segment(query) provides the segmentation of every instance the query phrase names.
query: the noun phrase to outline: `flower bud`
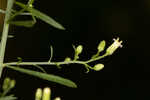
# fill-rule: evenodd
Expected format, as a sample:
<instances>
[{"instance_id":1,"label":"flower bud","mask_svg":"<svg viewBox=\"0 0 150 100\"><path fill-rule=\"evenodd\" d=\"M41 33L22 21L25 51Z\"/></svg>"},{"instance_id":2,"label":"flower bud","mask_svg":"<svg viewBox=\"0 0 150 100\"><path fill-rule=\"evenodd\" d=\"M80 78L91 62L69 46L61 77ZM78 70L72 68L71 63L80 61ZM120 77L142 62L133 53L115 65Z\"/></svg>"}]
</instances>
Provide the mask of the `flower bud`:
<instances>
[{"instance_id":1,"label":"flower bud","mask_svg":"<svg viewBox=\"0 0 150 100\"><path fill-rule=\"evenodd\" d=\"M64 61L67 62L71 61L71 58L70 57L66 57Z\"/></svg>"},{"instance_id":2,"label":"flower bud","mask_svg":"<svg viewBox=\"0 0 150 100\"><path fill-rule=\"evenodd\" d=\"M82 44L81 46L80 44L78 47L77 45L76 52L78 56L81 52L82 52L83 48Z\"/></svg>"},{"instance_id":3,"label":"flower bud","mask_svg":"<svg viewBox=\"0 0 150 100\"><path fill-rule=\"evenodd\" d=\"M10 83L10 88L14 88L16 83L16 81L15 80L11 80Z\"/></svg>"},{"instance_id":4,"label":"flower bud","mask_svg":"<svg viewBox=\"0 0 150 100\"><path fill-rule=\"evenodd\" d=\"M120 39L118 38L116 39L112 39L114 40L113 44L108 47L106 51L106 52L108 55L112 55L114 52L114 50L115 52L117 48L122 47L121 43L123 42L118 40Z\"/></svg>"},{"instance_id":5,"label":"flower bud","mask_svg":"<svg viewBox=\"0 0 150 100\"><path fill-rule=\"evenodd\" d=\"M3 88L4 91L9 88L10 80L11 82L10 78L5 78L3 84L2 88Z\"/></svg>"},{"instance_id":6,"label":"flower bud","mask_svg":"<svg viewBox=\"0 0 150 100\"><path fill-rule=\"evenodd\" d=\"M104 68L104 65L102 64L97 64L92 68L96 71L99 71Z\"/></svg>"},{"instance_id":7,"label":"flower bud","mask_svg":"<svg viewBox=\"0 0 150 100\"><path fill-rule=\"evenodd\" d=\"M57 97L53 100L61 100L61 98L59 97Z\"/></svg>"},{"instance_id":8,"label":"flower bud","mask_svg":"<svg viewBox=\"0 0 150 100\"><path fill-rule=\"evenodd\" d=\"M42 90L43 89L39 88L36 90L35 99L36 100L41 100L42 96Z\"/></svg>"},{"instance_id":9,"label":"flower bud","mask_svg":"<svg viewBox=\"0 0 150 100\"><path fill-rule=\"evenodd\" d=\"M105 44L106 44L104 40L100 42L97 48L98 50L98 52L100 52L104 50L105 46Z\"/></svg>"},{"instance_id":10,"label":"flower bud","mask_svg":"<svg viewBox=\"0 0 150 100\"><path fill-rule=\"evenodd\" d=\"M50 100L51 96L51 92L50 88L44 88L43 93L42 100Z\"/></svg>"}]
</instances>

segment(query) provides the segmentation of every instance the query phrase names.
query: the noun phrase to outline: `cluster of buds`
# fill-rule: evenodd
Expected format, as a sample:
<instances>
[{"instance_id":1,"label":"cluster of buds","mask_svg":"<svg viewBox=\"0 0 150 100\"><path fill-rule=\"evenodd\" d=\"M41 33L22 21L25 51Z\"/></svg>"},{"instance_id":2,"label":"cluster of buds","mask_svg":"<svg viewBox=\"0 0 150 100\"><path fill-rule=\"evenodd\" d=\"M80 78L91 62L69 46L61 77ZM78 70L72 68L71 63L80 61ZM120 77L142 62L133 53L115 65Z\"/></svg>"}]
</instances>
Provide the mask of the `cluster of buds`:
<instances>
[{"instance_id":1,"label":"cluster of buds","mask_svg":"<svg viewBox=\"0 0 150 100\"><path fill-rule=\"evenodd\" d=\"M100 54L103 50L104 51L106 44L106 42L104 40L99 43L97 47L97 53L96 54L92 56L90 60L92 60L89 62L94 61L100 59L106 56L112 55L119 47L122 47L121 43L123 42L118 40L120 39L118 38L116 39L112 39L115 41L106 49L106 53L104 55L100 56ZM74 61L76 60L79 59L79 54L81 54L83 50L83 46L82 45L78 45L76 48L74 46L75 53L73 62ZM94 69L92 70L98 71L102 70L104 68L104 64L97 64L93 67L91 67L87 64L85 64L85 66L89 72L89 69ZM66 57L64 61L67 62L71 61L71 58L67 57Z\"/></svg>"},{"instance_id":2,"label":"cluster of buds","mask_svg":"<svg viewBox=\"0 0 150 100\"><path fill-rule=\"evenodd\" d=\"M118 37L117 39L113 39L114 41L106 50L106 55L111 55L120 47L122 47L121 43L123 42L118 40L120 39ZM98 57L100 52L104 50L106 44L104 40L100 42L97 48L98 50L97 54L92 57L93 58L94 58ZM104 68L104 65L102 64L96 64L92 69L96 71L98 71Z\"/></svg>"},{"instance_id":3,"label":"cluster of buds","mask_svg":"<svg viewBox=\"0 0 150 100\"><path fill-rule=\"evenodd\" d=\"M2 87L3 91L8 91L13 88L14 88L16 83L15 80L11 80L10 78L5 78L3 84L3 85Z\"/></svg>"},{"instance_id":4,"label":"cluster of buds","mask_svg":"<svg viewBox=\"0 0 150 100\"><path fill-rule=\"evenodd\" d=\"M36 91L35 96L35 100L51 100L51 89L49 88L45 88L44 87L43 92L41 88L38 88ZM61 98L59 97L57 97L53 100L61 100Z\"/></svg>"}]
</instances>

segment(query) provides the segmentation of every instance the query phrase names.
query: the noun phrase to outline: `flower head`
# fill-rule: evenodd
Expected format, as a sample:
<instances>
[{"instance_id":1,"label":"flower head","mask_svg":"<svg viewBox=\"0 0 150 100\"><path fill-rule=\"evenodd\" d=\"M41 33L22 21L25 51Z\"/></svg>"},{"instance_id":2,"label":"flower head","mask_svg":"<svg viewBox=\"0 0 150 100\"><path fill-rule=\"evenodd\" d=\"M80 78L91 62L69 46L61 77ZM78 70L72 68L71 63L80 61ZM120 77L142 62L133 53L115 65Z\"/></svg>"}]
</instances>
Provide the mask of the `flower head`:
<instances>
[{"instance_id":1,"label":"flower head","mask_svg":"<svg viewBox=\"0 0 150 100\"><path fill-rule=\"evenodd\" d=\"M116 39L112 39L115 41L111 44L113 45L111 45L107 48L106 52L108 55L112 55L114 52L114 50L115 52L117 48L122 47L121 43L123 42L118 40L120 39L118 38Z\"/></svg>"}]
</instances>

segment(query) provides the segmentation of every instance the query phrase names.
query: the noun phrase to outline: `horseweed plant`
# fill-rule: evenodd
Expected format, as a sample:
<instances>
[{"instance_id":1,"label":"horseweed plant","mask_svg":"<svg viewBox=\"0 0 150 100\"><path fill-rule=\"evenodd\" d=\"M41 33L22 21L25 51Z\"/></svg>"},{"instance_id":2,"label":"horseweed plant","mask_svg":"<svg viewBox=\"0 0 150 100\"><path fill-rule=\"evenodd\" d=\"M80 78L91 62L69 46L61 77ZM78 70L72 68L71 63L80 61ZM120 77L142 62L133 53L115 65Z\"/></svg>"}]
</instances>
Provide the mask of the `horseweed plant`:
<instances>
[{"instance_id":1,"label":"horseweed plant","mask_svg":"<svg viewBox=\"0 0 150 100\"><path fill-rule=\"evenodd\" d=\"M56 28L61 30L65 30L65 28L60 24L54 20L50 17L34 8L33 4L34 2L34 0L29 0L26 5L20 2L12 0L8 0L7 2L7 6L6 11L0 9L0 13L4 13L5 15L4 25L2 35L0 49L0 77L1 77L3 69L4 68L8 68L14 70L31 75L50 81L58 83L62 85L69 86L67 87L77 88L77 85L73 82L72 81L62 77L50 74L45 73L46 71L39 65L54 65L59 66L67 64L79 64L84 65L84 67L88 70L86 71L87 73L91 70L99 71L104 68L104 64L100 63L99 63L94 66L90 66L90 63L101 59L107 56L111 55L120 47L122 47L121 43L123 42L118 40L120 39L118 38L113 40L115 41L107 48L105 53L102 56L101 52L105 50L105 46L106 44L104 40L100 42L97 48L97 53L90 58L90 59L85 61L79 60L80 55L83 51L83 46L81 45L75 46L73 45L74 52L74 56L73 58L69 57L65 57L64 61L59 62L51 61L53 57L53 48L52 46L50 47L51 51L51 55L48 61L42 62L22 62L22 60L20 60L17 62L10 62L4 63L4 58L5 50L7 39L9 36L8 32L10 24L18 26L31 27L36 23L36 19L40 19L50 25ZM15 83L15 81L8 78L6 78L3 83L3 88L2 86L3 91L4 92L0 94L1 97L0 100L4 99L2 100L12 100L17 99L11 95L10 96L6 96L7 93L14 87ZM45 88L42 93L42 89L37 89L35 100L49 100L51 91L49 88ZM18 67L22 65L29 65L34 66L40 68L42 72L35 71ZM17 16L31 16L32 19L30 20L25 21L23 20L15 20L13 19ZM21 8L22 9L18 11L12 6L17 6ZM54 99L56 100L60 100L60 98L58 97Z\"/></svg>"}]
</instances>

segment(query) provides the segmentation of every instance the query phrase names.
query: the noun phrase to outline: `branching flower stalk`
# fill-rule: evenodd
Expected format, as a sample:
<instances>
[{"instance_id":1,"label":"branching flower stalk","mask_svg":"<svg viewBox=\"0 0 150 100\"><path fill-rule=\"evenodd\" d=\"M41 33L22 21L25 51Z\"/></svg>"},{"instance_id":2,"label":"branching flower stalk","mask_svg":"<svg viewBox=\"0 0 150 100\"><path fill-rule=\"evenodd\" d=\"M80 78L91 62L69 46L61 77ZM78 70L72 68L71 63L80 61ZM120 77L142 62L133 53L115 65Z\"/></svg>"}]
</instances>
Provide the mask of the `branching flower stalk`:
<instances>
[{"instance_id":1,"label":"branching flower stalk","mask_svg":"<svg viewBox=\"0 0 150 100\"><path fill-rule=\"evenodd\" d=\"M91 69L92 70L98 71L104 68L104 64L100 63L94 65L96 66L90 66L90 63L101 59L107 56L111 55L120 47L122 47L121 43L123 42L118 40L120 39L118 38L113 40L115 41L107 48L105 53L102 56L101 52L105 50L105 46L106 44L104 40L100 42L97 48L97 53L92 56L89 60L83 61L79 59L80 57L80 55L83 51L83 46L81 45L76 46L78 47L73 46L74 52L74 56L73 58L69 57L67 57L62 61L58 62L52 61L53 55L53 50L52 45L50 49L51 51L51 56L49 60L44 62L23 62L22 59L17 62L8 62L4 63L4 57L7 39L8 38L9 24L16 25L16 26L31 27L36 23L36 19L40 19L50 25L56 28L61 30L65 30L65 28L60 24L56 21L47 15L34 8L33 4L34 0L29 0L27 4L23 4L23 3L12 0L8 0L7 7L6 11L0 10L0 13L5 13L4 27L3 30L1 43L0 48L0 79L1 77L3 68L5 67L31 75L44 79L50 81L56 82L69 87L76 88L77 86L75 83L70 80L54 75L50 74L45 73L47 72L39 65L55 65L59 67L62 65L69 64L79 64L84 65L88 73ZM30 16L31 16L32 19L31 20L23 21L14 21L14 18L19 15ZM40 69L41 69L42 72L32 71L34 70L25 69L20 67L18 67L22 65L29 65L34 66ZM14 9L13 8L13 4L18 6L22 9L18 11L17 11Z\"/></svg>"},{"instance_id":2,"label":"branching flower stalk","mask_svg":"<svg viewBox=\"0 0 150 100\"><path fill-rule=\"evenodd\" d=\"M93 55L90 60L84 61L76 60L79 58L79 54L82 52L83 48L80 44L76 49L74 46L75 53L74 58L72 61L71 58L67 57L68 58L63 61L59 62L51 62L52 56L54 54L51 54L50 60L46 62L18 62L20 63L16 62L5 63L4 62L3 67L5 66L14 65L33 65L31 66L40 65L57 65L72 64L80 64L84 65L87 69L93 69L93 67L90 67L88 64L97 60L99 60L107 56L112 55L112 53L113 53L118 49L116 48L122 47L121 43L123 42L118 40L120 39L119 38L115 39L112 39L115 41L111 44L113 45L111 45L106 49L106 53L101 56L98 55L94 57ZM99 53L103 51L104 49L105 47L105 45L99 45L98 44L98 48L100 48L104 48L103 49L103 50L100 50L98 49L98 51ZM102 41L101 44L103 44L104 41ZM53 50L52 48L51 50ZM52 51L51 53L53 53Z\"/></svg>"}]
</instances>

